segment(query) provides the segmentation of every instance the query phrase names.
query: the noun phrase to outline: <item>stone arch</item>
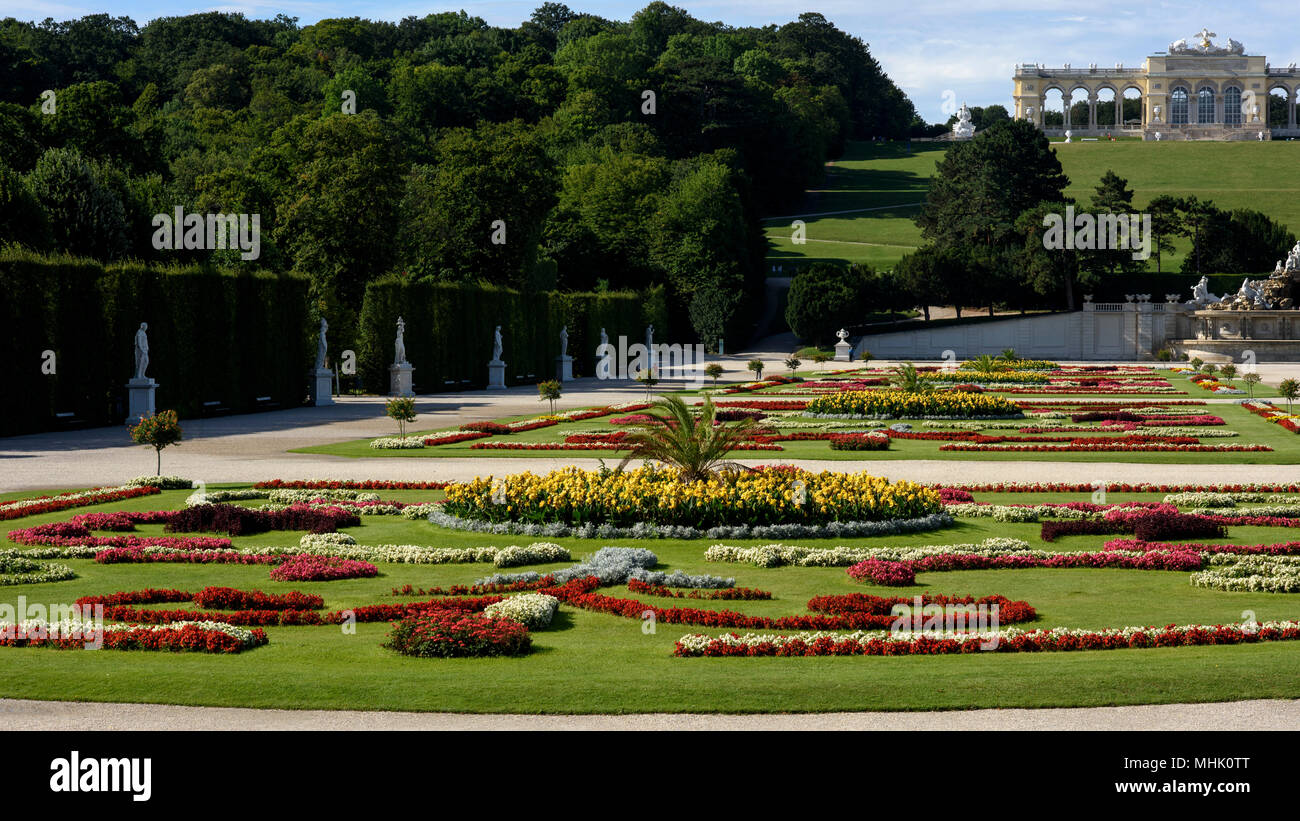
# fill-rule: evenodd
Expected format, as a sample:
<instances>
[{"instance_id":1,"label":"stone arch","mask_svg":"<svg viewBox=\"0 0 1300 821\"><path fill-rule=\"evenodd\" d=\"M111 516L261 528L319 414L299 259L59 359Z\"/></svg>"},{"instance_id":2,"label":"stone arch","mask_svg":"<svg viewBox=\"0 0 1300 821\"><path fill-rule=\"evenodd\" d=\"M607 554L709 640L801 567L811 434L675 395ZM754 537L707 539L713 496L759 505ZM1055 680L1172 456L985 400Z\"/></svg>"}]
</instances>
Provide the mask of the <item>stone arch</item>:
<instances>
[{"instance_id":1,"label":"stone arch","mask_svg":"<svg viewBox=\"0 0 1300 821\"><path fill-rule=\"evenodd\" d=\"M1103 82L1097 86L1094 93L1095 105L1095 120L1097 128L1104 131L1111 132L1119 130L1122 126L1120 106L1120 95L1115 86L1108 82Z\"/></svg>"},{"instance_id":2,"label":"stone arch","mask_svg":"<svg viewBox=\"0 0 1300 821\"><path fill-rule=\"evenodd\" d=\"M1294 128L1296 123L1295 108L1296 97L1294 88L1288 83L1280 80L1270 80L1265 102L1267 102L1267 115L1261 114L1261 119L1265 119L1270 128Z\"/></svg>"},{"instance_id":3,"label":"stone arch","mask_svg":"<svg viewBox=\"0 0 1300 821\"><path fill-rule=\"evenodd\" d=\"M1123 126L1127 128L1142 127L1146 121L1144 114L1146 95L1143 89L1135 83L1131 82L1124 85L1120 91L1120 102L1122 110L1122 118ZM1128 95L1130 91L1136 92L1135 96Z\"/></svg>"},{"instance_id":4,"label":"stone arch","mask_svg":"<svg viewBox=\"0 0 1300 821\"><path fill-rule=\"evenodd\" d=\"M1066 127L1077 130L1091 128L1091 92L1085 84L1077 83L1070 90L1064 101L1066 105Z\"/></svg>"},{"instance_id":5,"label":"stone arch","mask_svg":"<svg viewBox=\"0 0 1300 821\"><path fill-rule=\"evenodd\" d=\"M1064 112L1067 96L1063 87L1057 83L1051 83L1043 88L1039 101L1039 107L1041 114L1041 123L1044 128L1064 128Z\"/></svg>"}]
</instances>

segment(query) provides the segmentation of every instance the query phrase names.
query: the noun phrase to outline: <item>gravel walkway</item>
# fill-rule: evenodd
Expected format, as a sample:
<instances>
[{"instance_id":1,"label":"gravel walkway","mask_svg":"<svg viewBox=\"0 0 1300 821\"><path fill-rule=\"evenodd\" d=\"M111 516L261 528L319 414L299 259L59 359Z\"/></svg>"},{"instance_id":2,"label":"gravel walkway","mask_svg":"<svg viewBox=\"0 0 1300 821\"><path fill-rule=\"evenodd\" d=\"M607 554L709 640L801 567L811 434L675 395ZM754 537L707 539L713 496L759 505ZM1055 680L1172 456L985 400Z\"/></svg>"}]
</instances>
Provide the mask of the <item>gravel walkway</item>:
<instances>
[{"instance_id":1,"label":"gravel walkway","mask_svg":"<svg viewBox=\"0 0 1300 821\"><path fill-rule=\"evenodd\" d=\"M476 715L472 714L250 709L137 704L57 702L0 699L0 729L11 731L54 730L333 730L459 730L735 730L1172 730L1211 729L1225 731L1293 730L1300 725L1300 701L1277 700L1087 708L997 709L912 713L894 712L740 715L686 714L576 715Z\"/></svg>"}]
</instances>

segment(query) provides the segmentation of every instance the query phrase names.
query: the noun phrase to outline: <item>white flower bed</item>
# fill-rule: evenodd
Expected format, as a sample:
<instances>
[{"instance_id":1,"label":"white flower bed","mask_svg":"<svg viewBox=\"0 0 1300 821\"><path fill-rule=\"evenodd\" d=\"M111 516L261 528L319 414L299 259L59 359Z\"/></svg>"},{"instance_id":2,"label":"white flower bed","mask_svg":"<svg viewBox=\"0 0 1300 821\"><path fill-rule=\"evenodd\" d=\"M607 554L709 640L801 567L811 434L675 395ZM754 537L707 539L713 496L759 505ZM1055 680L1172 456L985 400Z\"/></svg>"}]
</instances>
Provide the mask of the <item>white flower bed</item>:
<instances>
[{"instance_id":1,"label":"white flower bed","mask_svg":"<svg viewBox=\"0 0 1300 821\"><path fill-rule=\"evenodd\" d=\"M422 437L409 437L405 438L393 437L383 437L370 441L369 446L373 449L423 449L425 445Z\"/></svg>"},{"instance_id":2,"label":"white flower bed","mask_svg":"<svg viewBox=\"0 0 1300 821\"><path fill-rule=\"evenodd\" d=\"M76 574L71 568L65 565L53 563L46 564L36 561L29 555L19 555L14 551L6 551L0 557L0 585L35 584L60 581L75 578Z\"/></svg>"},{"instance_id":3,"label":"white flower bed","mask_svg":"<svg viewBox=\"0 0 1300 821\"><path fill-rule=\"evenodd\" d=\"M1292 504L1284 505L1266 505L1254 507L1238 508L1231 511L1225 511L1219 508L1192 508L1182 511L1189 514L1209 515L1262 516L1284 518L1300 518L1300 505Z\"/></svg>"},{"instance_id":4,"label":"white flower bed","mask_svg":"<svg viewBox=\"0 0 1300 821\"><path fill-rule=\"evenodd\" d=\"M811 548L779 544L745 547L716 544L706 550L704 559L711 562L749 563L762 567L776 567L781 565L834 567L839 566L850 566L869 559L896 561L919 559L929 555L949 554L1016 555L1044 557L1056 555L1054 551L1030 550L1028 542L1018 539L995 537L976 544L961 544L938 546L859 548L839 546L832 548Z\"/></svg>"},{"instance_id":5,"label":"white flower bed","mask_svg":"<svg viewBox=\"0 0 1300 821\"><path fill-rule=\"evenodd\" d=\"M540 564L571 560L571 555L567 548L551 543L535 543L525 547L511 545L504 548L489 546L470 548L439 548L415 545L358 545L347 534L307 534L302 537L299 548L268 547L264 548L246 548L260 555L306 553L337 556L344 558L395 563L422 564L441 564L491 562L498 567L509 567L530 564ZM345 536L349 541L326 540L327 537Z\"/></svg>"},{"instance_id":6,"label":"white flower bed","mask_svg":"<svg viewBox=\"0 0 1300 821\"><path fill-rule=\"evenodd\" d=\"M1209 557L1210 568L1193 574L1190 580L1192 586L1236 592L1261 592L1284 593L1300 592L1300 556L1271 556L1228 554L1216 554Z\"/></svg>"},{"instance_id":7,"label":"white flower bed","mask_svg":"<svg viewBox=\"0 0 1300 821\"><path fill-rule=\"evenodd\" d=\"M1238 502L1262 502L1270 499L1264 494L1256 493L1184 492L1167 494L1161 501L1181 507L1210 508L1226 508L1235 507Z\"/></svg>"},{"instance_id":8,"label":"white flower bed","mask_svg":"<svg viewBox=\"0 0 1300 821\"><path fill-rule=\"evenodd\" d=\"M186 478L178 476L139 476L125 482L123 486L132 487L153 486L163 490L182 489L191 489L193 485L192 481Z\"/></svg>"},{"instance_id":9,"label":"white flower bed","mask_svg":"<svg viewBox=\"0 0 1300 821\"><path fill-rule=\"evenodd\" d=\"M1284 630L1300 627L1300 621L1283 620L1224 625L1186 625L1166 627L1148 626L1128 626L1119 628L1085 629L1063 627L1031 630L1011 627L995 631L984 631L961 634L945 634L943 638L956 640L962 644L998 643L1022 637L1047 638L1049 647L1056 640L1069 636L1089 636L1120 637L1127 642L1132 636L1145 634L1188 633L1218 629L1222 627L1234 628L1245 634L1254 634L1261 629ZM703 653L710 644L719 643L734 647L749 647L768 644L780 647L797 640L809 644L822 639L830 639L835 642L854 641L865 644L876 639L891 644L909 644L928 637L923 634L893 636L887 631L857 631L849 633L819 631L793 635L748 633L738 635L733 633L711 636L703 634L686 634L679 641L683 649L695 654Z\"/></svg>"},{"instance_id":10,"label":"white flower bed","mask_svg":"<svg viewBox=\"0 0 1300 821\"><path fill-rule=\"evenodd\" d=\"M270 491L254 489L244 490L225 490L197 491L185 499L184 506L191 507L201 505L253 499L261 499L268 498Z\"/></svg>"},{"instance_id":11,"label":"white flower bed","mask_svg":"<svg viewBox=\"0 0 1300 821\"><path fill-rule=\"evenodd\" d=\"M944 506L947 512L954 516L978 518L992 518L996 521L1005 522L1036 522L1042 517L1077 520L1099 518L1103 514L1046 504L1040 505L1018 506L965 503L949 503Z\"/></svg>"},{"instance_id":12,"label":"white flower bed","mask_svg":"<svg viewBox=\"0 0 1300 821\"><path fill-rule=\"evenodd\" d=\"M509 597L485 608L484 615L493 618L504 618L521 623L530 630L544 629L550 625L558 608L559 600L549 595L533 593L525 593Z\"/></svg>"},{"instance_id":13,"label":"white flower bed","mask_svg":"<svg viewBox=\"0 0 1300 821\"><path fill-rule=\"evenodd\" d=\"M366 502L378 501L380 497L378 493L351 489L277 489L269 492L268 498L272 503L288 505L309 502L315 499L325 499L333 501L343 501Z\"/></svg>"}]
</instances>

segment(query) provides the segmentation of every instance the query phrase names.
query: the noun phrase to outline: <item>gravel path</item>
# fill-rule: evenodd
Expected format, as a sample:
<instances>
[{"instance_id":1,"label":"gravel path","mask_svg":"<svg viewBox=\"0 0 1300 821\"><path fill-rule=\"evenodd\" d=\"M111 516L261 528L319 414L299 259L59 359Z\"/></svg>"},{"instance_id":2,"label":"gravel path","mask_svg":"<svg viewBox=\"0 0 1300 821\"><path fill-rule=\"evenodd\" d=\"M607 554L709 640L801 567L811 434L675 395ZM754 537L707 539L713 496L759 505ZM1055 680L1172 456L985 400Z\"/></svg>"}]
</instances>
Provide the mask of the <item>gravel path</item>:
<instances>
[{"instance_id":1,"label":"gravel path","mask_svg":"<svg viewBox=\"0 0 1300 821\"><path fill-rule=\"evenodd\" d=\"M889 712L741 715L686 714L572 715L475 715L471 714L249 709L137 704L57 702L5 699L0 700L0 729L8 731L57 730L418 730L466 731L471 730L1086 730L1184 730L1205 728L1224 731L1293 730L1300 725L1300 701L1277 700L1087 708L997 709L913 713Z\"/></svg>"}]
</instances>

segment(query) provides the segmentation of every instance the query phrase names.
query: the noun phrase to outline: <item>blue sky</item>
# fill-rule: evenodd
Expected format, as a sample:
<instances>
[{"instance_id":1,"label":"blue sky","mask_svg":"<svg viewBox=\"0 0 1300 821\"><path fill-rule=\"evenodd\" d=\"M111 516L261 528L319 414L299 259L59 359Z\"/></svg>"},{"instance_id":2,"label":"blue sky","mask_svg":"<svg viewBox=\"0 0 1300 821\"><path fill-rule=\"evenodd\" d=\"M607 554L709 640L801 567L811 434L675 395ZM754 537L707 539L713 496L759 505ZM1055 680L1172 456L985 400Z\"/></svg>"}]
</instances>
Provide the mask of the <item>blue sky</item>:
<instances>
[{"instance_id":1,"label":"blue sky","mask_svg":"<svg viewBox=\"0 0 1300 821\"><path fill-rule=\"evenodd\" d=\"M1245 0L1228 9L1223 2L1157 2L1101 0L1062 2L1055 0L917 0L910 2L875 0L709 0L705 2L675 2L698 18L736 25L759 25L788 22L804 10L820 12L840 27L864 39L890 76L906 91L927 121L945 121L944 98L978 105L999 103L1010 106L1012 68L1017 62L1112 66L1119 62L1136 67L1151 53L1163 51L1171 40L1190 37L1204 25L1218 34L1220 43L1231 37L1243 43L1248 53L1267 55L1274 66L1300 62L1300 44L1295 36L1297 11L1294 1ZM155 17L214 10L242 12L250 17L297 16L304 25L328 17L356 16L392 20L461 8L495 25L513 26L526 19L541 0L494 0L458 3L352 0L276 0L211 4L181 0L0 0L0 17L68 19L95 12L129 16L141 25ZM649 1L567 0L572 8L624 21Z\"/></svg>"}]
</instances>

